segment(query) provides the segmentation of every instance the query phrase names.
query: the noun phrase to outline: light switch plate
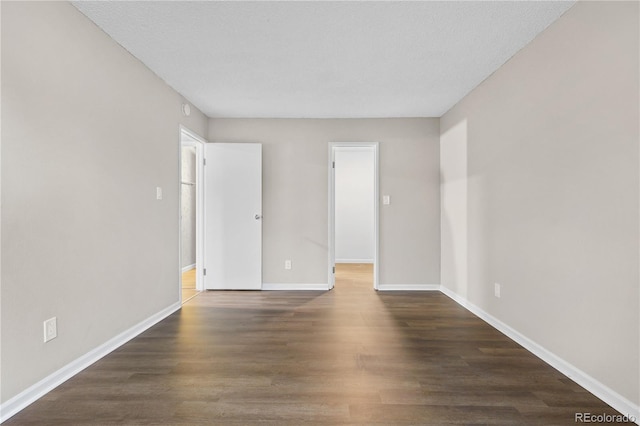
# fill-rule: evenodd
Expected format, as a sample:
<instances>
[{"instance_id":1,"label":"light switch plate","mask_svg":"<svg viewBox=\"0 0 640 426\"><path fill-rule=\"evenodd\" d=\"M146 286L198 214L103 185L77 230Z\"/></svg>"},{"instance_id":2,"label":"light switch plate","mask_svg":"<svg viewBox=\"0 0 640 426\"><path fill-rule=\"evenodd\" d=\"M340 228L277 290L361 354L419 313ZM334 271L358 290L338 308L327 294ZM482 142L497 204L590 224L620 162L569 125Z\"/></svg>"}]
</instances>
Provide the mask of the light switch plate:
<instances>
[{"instance_id":1,"label":"light switch plate","mask_svg":"<svg viewBox=\"0 0 640 426\"><path fill-rule=\"evenodd\" d=\"M385 205L389 205L390 203L390 196L388 195L383 195L383 204Z\"/></svg>"}]
</instances>

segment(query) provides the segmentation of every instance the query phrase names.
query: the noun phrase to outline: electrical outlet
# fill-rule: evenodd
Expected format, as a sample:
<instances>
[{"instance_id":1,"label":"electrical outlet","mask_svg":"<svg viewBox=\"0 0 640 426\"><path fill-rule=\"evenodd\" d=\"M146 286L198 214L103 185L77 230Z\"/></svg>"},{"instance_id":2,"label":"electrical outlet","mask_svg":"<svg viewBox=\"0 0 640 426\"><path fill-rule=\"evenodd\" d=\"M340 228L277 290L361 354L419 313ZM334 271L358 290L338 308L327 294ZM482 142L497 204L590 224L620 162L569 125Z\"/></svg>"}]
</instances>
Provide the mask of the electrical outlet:
<instances>
[{"instance_id":1,"label":"electrical outlet","mask_svg":"<svg viewBox=\"0 0 640 426\"><path fill-rule=\"evenodd\" d=\"M494 283L494 293L495 297L500 298L501 296L501 285L497 283Z\"/></svg>"},{"instance_id":2,"label":"electrical outlet","mask_svg":"<svg viewBox=\"0 0 640 426\"><path fill-rule=\"evenodd\" d=\"M156 187L156 199L158 200L162 200L163 198L162 188L160 187Z\"/></svg>"},{"instance_id":3,"label":"electrical outlet","mask_svg":"<svg viewBox=\"0 0 640 426\"><path fill-rule=\"evenodd\" d=\"M56 316L45 321L44 322L44 342L47 342L57 337L57 321Z\"/></svg>"},{"instance_id":4,"label":"electrical outlet","mask_svg":"<svg viewBox=\"0 0 640 426\"><path fill-rule=\"evenodd\" d=\"M285 260L285 269L287 270L291 270L292 268L292 264L291 260Z\"/></svg>"}]
</instances>

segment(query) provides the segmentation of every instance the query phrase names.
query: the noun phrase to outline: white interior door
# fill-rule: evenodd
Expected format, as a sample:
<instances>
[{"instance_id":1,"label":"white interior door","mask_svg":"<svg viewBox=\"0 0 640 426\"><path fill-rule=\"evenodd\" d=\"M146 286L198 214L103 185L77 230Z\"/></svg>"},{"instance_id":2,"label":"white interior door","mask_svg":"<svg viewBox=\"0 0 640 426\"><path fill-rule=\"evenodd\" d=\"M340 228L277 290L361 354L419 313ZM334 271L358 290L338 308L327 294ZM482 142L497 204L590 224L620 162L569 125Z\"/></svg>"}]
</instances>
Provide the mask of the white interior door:
<instances>
[{"instance_id":1,"label":"white interior door","mask_svg":"<svg viewBox=\"0 0 640 426\"><path fill-rule=\"evenodd\" d=\"M255 143L207 143L205 147L205 257L204 266L206 271L205 280L205 288L211 290L261 290L262 205L262 145Z\"/></svg>"}]
</instances>

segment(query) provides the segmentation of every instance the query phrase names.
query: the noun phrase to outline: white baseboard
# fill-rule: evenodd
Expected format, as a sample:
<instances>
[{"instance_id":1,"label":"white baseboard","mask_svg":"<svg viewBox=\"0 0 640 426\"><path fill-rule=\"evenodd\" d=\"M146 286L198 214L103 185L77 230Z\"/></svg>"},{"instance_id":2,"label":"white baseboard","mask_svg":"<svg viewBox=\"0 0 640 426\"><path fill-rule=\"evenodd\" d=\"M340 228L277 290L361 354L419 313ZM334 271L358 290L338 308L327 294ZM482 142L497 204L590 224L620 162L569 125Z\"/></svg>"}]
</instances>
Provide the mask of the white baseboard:
<instances>
[{"instance_id":1,"label":"white baseboard","mask_svg":"<svg viewBox=\"0 0 640 426\"><path fill-rule=\"evenodd\" d=\"M372 264L374 263L374 259L336 259L335 262L336 264L340 263L351 264Z\"/></svg>"},{"instance_id":2,"label":"white baseboard","mask_svg":"<svg viewBox=\"0 0 640 426\"><path fill-rule=\"evenodd\" d=\"M440 291L440 284L378 284L378 290L381 291Z\"/></svg>"},{"instance_id":3,"label":"white baseboard","mask_svg":"<svg viewBox=\"0 0 640 426\"><path fill-rule=\"evenodd\" d=\"M440 291L465 308L513 340L557 370L624 415L635 418L636 424L640 424L640 407L619 394L589 375L512 328L446 287L442 286Z\"/></svg>"},{"instance_id":4,"label":"white baseboard","mask_svg":"<svg viewBox=\"0 0 640 426\"><path fill-rule=\"evenodd\" d=\"M71 362L65 366L41 380L7 401L0 406L0 423L5 421L38 399L58 386L130 340L173 313L180 309L181 304L177 302L146 319Z\"/></svg>"},{"instance_id":5,"label":"white baseboard","mask_svg":"<svg viewBox=\"0 0 640 426\"><path fill-rule=\"evenodd\" d=\"M182 273L188 272L189 271L197 267L195 263L190 265L189 265L182 268Z\"/></svg>"},{"instance_id":6,"label":"white baseboard","mask_svg":"<svg viewBox=\"0 0 640 426\"><path fill-rule=\"evenodd\" d=\"M262 290L270 291L273 290L291 291L295 290L316 291L328 291L329 287L327 283L317 283L319 284L311 283L262 283Z\"/></svg>"}]
</instances>

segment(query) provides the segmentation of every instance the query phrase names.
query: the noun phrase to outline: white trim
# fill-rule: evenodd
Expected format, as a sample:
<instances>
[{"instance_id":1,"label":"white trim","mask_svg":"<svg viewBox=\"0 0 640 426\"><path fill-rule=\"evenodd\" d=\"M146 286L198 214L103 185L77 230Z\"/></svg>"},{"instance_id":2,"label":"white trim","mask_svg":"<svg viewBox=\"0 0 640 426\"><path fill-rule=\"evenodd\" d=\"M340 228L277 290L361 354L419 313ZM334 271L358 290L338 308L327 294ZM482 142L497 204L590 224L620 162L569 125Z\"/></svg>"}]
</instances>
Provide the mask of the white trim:
<instances>
[{"instance_id":1,"label":"white trim","mask_svg":"<svg viewBox=\"0 0 640 426\"><path fill-rule=\"evenodd\" d=\"M267 291L295 291L300 291L298 290L307 291L327 291L330 289L327 283L316 283L318 284L310 283L262 283L262 290Z\"/></svg>"},{"instance_id":2,"label":"white trim","mask_svg":"<svg viewBox=\"0 0 640 426\"><path fill-rule=\"evenodd\" d=\"M379 221L379 182L380 178L379 173L379 142L330 142L328 146L328 232L328 241L329 245L328 256L328 286L331 290L335 284L335 275L333 272L336 262L335 255L335 170L333 166L335 159L335 148L373 148L374 158L374 246L373 269L373 289L379 290L379 234L380 230Z\"/></svg>"},{"instance_id":3,"label":"white trim","mask_svg":"<svg viewBox=\"0 0 640 426\"><path fill-rule=\"evenodd\" d=\"M335 212L335 169L333 165L335 158L333 146L330 142L328 145L328 225L328 288L333 290L335 283Z\"/></svg>"},{"instance_id":4,"label":"white trim","mask_svg":"<svg viewBox=\"0 0 640 426\"><path fill-rule=\"evenodd\" d=\"M375 263L373 259L337 259L335 260L336 264L344 263L347 264L371 264Z\"/></svg>"},{"instance_id":5,"label":"white trim","mask_svg":"<svg viewBox=\"0 0 640 426\"><path fill-rule=\"evenodd\" d=\"M441 286L440 291L481 319L498 330L536 356L618 411L624 415L634 416L636 424L640 424L640 407L589 375L504 323L446 287Z\"/></svg>"},{"instance_id":6,"label":"white trim","mask_svg":"<svg viewBox=\"0 0 640 426\"><path fill-rule=\"evenodd\" d=\"M181 268L182 272L183 273L187 272L197 267L195 263Z\"/></svg>"},{"instance_id":7,"label":"white trim","mask_svg":"<svg viewBox=\"0 0 640 426\"><path fill-rule=\"evenodd\" d=\"M180 302L177 302L137 324L83 355L41 380L7 401L0 406L0 423L5 421L55 388L72 377L151 327L175 312L181 308Z\"/></svg>"},{"instance_id":8,"label":"white trim","mask_svg":"<svg viewBox=\"0 0 640 426\"><path fill-rule=\"evenodd\" d=\"M378 291L440 291L440 284L378 284Z\"/></svg>"},{"instance_id":9,"label":"white trim","mask_svg":"<svg viewBox=\"0 0 640 426\"><path fill-rule=\"evenodd\" d=\"M203 239L204 219L204 156L204 145L207 141L199 135L182 125L179 125L180 135L178 152L179 188L178 194L180 194L181 186L182 154L182 147L187 146L195 147L196 153L196 252L196 290L200 291L204 291L204 243ZM178 208L179 258L179 262L182 262L181 231L181 197L179 197ZM180 276L178 281L178 285L181 299L181 289L182 285ZM188 140L183 140L185 135Z\"/></svg>"}]
</instances>

